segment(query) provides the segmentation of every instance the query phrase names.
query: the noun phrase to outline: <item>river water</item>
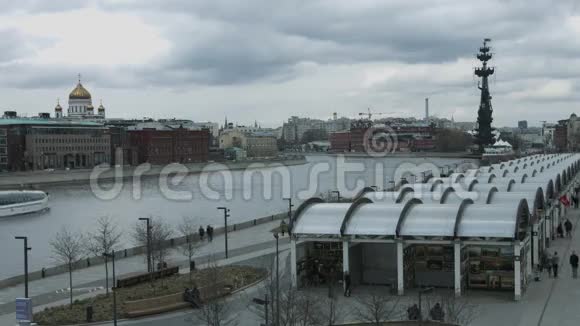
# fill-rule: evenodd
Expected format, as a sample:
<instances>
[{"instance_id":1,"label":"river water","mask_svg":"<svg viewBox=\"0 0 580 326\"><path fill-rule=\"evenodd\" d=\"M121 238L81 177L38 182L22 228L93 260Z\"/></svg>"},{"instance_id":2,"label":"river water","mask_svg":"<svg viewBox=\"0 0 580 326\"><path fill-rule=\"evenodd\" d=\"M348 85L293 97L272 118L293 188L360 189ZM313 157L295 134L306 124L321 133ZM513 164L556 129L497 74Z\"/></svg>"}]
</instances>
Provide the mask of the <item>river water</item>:
<instances>
[{"instance_id":1,"label":"river water","mask_svg":"<svg viewBox=\"0 0 580 326\"><path fill-rule=\"evenodd\" d=\"M341 196L353 196L364 186L376 185L381 188L394 178L402 167L420 172L431 166L443 166L466 161L461 159L447 158L347 158L316 155L307 157L308 163L280 169L270 168L196 174L187 176L180 182L166 187L160 186L159 178L144 179L139 187L134 188L131 180L121 183L122 188L114 198L106 198L94 192L90 185L67 185L53 186L42 189L50 193L49 212L0 219L0 279L21 274L23 270L22 240L15 240L13 236L28 236L31 249L29 257L31 271L57 264L51 254L50 241L63 226L87 234L93 230L97 219L102 216L110 216L123 231L123 246L133 246L132 231L138 218L151 216L162 218L172 225L177 226L184 216L193 217L198 220L200 225L223 226L223 212L216 210L217 206L227 206L230 210L229 224L287 211L288 202L281 198L292 196L296 208L299 203L313 195L325 194L339 188ZM102 186L109 189L113 184L107 183Z\"/></svg>"}]
</instances>

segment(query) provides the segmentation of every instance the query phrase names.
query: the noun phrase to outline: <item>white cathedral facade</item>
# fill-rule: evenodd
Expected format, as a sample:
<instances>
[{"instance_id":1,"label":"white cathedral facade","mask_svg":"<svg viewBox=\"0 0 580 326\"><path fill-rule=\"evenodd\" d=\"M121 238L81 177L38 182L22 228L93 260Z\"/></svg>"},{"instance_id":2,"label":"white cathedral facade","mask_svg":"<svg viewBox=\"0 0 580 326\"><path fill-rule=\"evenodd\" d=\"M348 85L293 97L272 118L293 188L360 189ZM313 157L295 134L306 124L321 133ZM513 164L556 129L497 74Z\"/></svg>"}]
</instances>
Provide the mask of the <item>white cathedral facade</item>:
<instances>
[{"instance_id":1,"label":"white cathedral facade","mask_svg":"<svg viewBox=\"0 0 580 326\"><path fill-rule=\"evenodd\" d=\"M95 120L105 119L105 109L101 102L96 113L93 105L92 104L92 98L90 93L81 85L80 76L78 83L69 95L68 104L68 108L66 118ZM65 118L63 114L63 109L58 102L55 111L55 118L60 119Z\"/></svg>"}]
</instances>

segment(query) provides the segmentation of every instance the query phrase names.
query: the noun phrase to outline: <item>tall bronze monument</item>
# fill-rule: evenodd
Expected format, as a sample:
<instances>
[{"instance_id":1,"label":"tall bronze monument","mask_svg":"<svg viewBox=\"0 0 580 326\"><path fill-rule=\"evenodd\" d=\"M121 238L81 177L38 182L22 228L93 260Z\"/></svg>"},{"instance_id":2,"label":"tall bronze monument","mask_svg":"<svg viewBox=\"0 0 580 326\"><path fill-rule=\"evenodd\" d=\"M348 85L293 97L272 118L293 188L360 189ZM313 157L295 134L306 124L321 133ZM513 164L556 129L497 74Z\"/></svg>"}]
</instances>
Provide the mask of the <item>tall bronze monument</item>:
<instances>
[{"instance_id":1,"label":"tall bronze monument","mask_svg":"<svg viewBox=\"0 0 580 326\"><path fill-rule=\"evenodd\" d=\"M479 147L480 154L484 152L484 146L491 145L495 142L492 132L495 129L490 126L493 120L492 115L493 111L491 101L491 96L489 90L488 77L494 73L494 67L488 67L488 62L492 57L488 43L492 40L485 38L476 58L482 62L482 67L475 68L475 75L481 78L481 82L478 87L481 91L480 105L479 106L476 130L476 143Z\"/></svg>"}]
</instances>

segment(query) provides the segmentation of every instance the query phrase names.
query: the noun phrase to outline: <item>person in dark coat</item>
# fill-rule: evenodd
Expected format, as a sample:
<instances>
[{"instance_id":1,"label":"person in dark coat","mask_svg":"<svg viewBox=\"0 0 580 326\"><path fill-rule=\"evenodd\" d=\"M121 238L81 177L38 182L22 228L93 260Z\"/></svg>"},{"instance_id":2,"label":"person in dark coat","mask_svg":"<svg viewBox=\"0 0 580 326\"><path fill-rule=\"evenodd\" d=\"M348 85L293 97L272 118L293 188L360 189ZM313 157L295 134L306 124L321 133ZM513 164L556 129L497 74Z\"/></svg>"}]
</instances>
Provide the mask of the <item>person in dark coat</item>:
<instances>
[{"instance_id":1,"label":"person in dark coat","mask_svg":"<svg viewBox=\"0 0 580 326\"><path fill-rule=\"evenodd\" d=\"M351 293L351 278L349 273L347 272L345 272L344 279L344 283L345 287L344 296L346 297L350 297Z\"/></svg>"},{"instance_id":2,"label":"person in dark coat","mask_svg":"<svg viewBox=\"0 0 580 326\"><path fill-rule=\"evenodd\" d=\"M566 233L566 237L572 237L572 230L573 226L570 220L568 219L566 219L564 225Z\"/></svg>"},{"instance_id":3,"label":"person in dark coat","mask_svg":"<svg viewBox=\"0 0 580 326\"><path fill-rule=\"evenodd\" d=\"M203 227L201 226L200 226L198 231L199 233L200 240L203 240L204 239L205 231Z\"/></svg>"},{"instance_id":4,"label":"person in dark coat","mask_svg":"<svg viewBox=\"0 0 580 326\"><path fill-rule=\"evenodd\" d=\"M440 303L436 303L434 307L432 309L431 307L430 313L431 319L437 321L441 321L441 323L444 319L444 313Z\"/></svg>"},{"instance_id":5,"label":"person in dark coat","mask_svg":"<svg viewBox=\"0 0 580 326\"><path fill-rule=\"evenodd\" d=\"M554 254L551 259L553 272L554 278L557 278L558 276L559 258L558 253L556 252L554 252Z\"/></svg>"},{"instance_id":6,"label":"person in dark coat","mask_svg":"<svg viewBox=\"0 0 580 326\"><path fill-rule=\"evenodd\" d=\"M211 242L213 239L213 228L209 225L207 225L206 232L208 237L208 241Z\"/></svg>"},{"instance_id":7,"label":"person in dark coat","mask_svg":"<svg viewBox=\"0 0 580 326\"><path fill-rule=\"evenodd\" d=\"M577 278L578 274L579 257L578 256L575 251L572 251L572 253L570 256L569 260L572 270L572 276L575 280Z\"/></svg>"},{"instance_id":8,"label":"person in dark coat","mask_svg":"<svg viewBox=\"0 0 580 326\"><path fill-rule=\"evenodd\" d=\"M564 230L562 224L563 223L559 223L557 227L557 233L559 237L563 238L564 236Z\"/></svg>"},{"instance_id":9,"label":"person in dark coat","mask_svg":"<svg viewBox=\"0 0 580 326\"><path fill-rule=\"evenodd\" d=\"M414 304L414 305L408 308L407 310L408 320L419 320L419 315L420 313L417 304Z\"/></svg>"}]
</instances>

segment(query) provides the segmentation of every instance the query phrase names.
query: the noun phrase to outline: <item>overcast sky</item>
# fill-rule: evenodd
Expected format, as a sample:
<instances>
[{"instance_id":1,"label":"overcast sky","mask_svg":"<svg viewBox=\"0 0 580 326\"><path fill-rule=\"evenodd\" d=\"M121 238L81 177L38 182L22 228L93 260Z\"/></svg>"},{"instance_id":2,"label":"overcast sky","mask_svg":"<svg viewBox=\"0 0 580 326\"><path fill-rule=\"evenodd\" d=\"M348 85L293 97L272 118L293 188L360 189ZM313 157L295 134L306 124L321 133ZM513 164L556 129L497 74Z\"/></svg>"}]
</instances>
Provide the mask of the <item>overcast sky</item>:
<instances>
[{"instance_id":1,"label":"overcast sky","mask_svg":"<svg viewBox=\"0 0 580 326\"><path fill-rule=\"evenodd\" d=\"M479 64L474 56L484 37L493 38L496 72L490 83L496 126L516 125L518 119L527 119L532 126L543 120L553 121L566 117L578 108L580 72L580 12L575 1L505 0L501 1L441 0L436 1L402 0L377 1L369 0L230 0L84 0L0 0L0 109L11 109L30 116L53 109L59 97L63 108L80 72L84 84L92 94L95 106L101 98L109 117L136 118L178 118L222 122L225 117L242 125L257 121L266 127L279 125L291 115L328 119L335 111L341 116L354 117L368 107L377 112L395 112L405 116L424 116L424 97L430 97L430 113L442 117L455 117L455 121L474 121L480 97L472 69Z\"/></svg>"}]
</instances>

